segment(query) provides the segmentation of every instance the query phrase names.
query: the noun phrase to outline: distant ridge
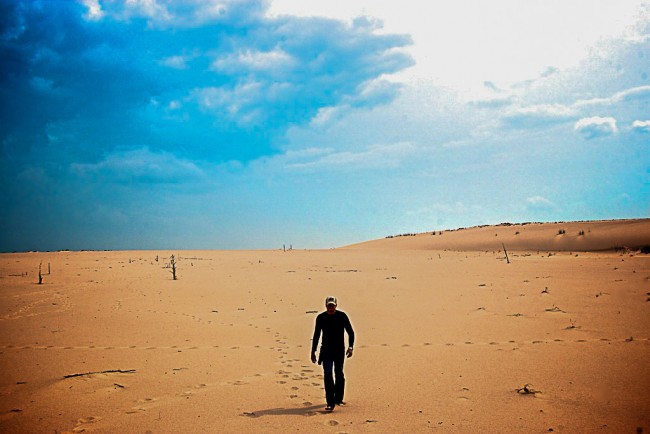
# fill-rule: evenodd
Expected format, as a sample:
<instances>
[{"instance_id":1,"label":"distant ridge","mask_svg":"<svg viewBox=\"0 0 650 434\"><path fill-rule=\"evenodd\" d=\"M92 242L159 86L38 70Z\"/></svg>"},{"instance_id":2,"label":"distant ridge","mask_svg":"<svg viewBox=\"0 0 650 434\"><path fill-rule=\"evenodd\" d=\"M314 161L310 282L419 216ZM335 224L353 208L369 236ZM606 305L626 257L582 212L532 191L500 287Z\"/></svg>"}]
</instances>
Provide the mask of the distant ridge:
<instances>
[{"instance_id":1,"label":"distant ridge","mask_svg":"<svg viewBox=\"0 0 650 434\"><path fill-rule=\"evenodd\" d=\"M485 225L466 228L389 236L383 239L372 240L343 247L350 249L390 249L480 251L501 249L504 244L508 250L531 251L543 250L548 251L570 251L583 252L627 249L647 251L650 247L650 219L638 219L535 223L503 223L496 225Z\"/></svg>"}]
</instances>

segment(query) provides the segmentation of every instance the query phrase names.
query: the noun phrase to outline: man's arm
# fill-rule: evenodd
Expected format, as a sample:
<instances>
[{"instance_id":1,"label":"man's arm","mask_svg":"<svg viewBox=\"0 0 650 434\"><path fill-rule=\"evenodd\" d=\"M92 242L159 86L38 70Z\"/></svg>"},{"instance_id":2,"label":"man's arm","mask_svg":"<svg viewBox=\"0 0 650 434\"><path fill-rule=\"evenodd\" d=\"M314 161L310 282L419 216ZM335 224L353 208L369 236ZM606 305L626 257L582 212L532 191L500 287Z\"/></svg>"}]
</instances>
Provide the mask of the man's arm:
<instances>
[{"instance_id":1,"label":"man's arm","mask_svg":"<svg viewBox=\"0 0 650 434\"><path fill-rule=\"evenodd\" d=\"M319 319L317 316L315 324L315 328L312 340L311 357L312 363L316 363L316 351L320 337L322 326L320 323Z\"/></svg>"},{"instance_id":2,"label":"man's arm","mask_svg":"<svg viewBox=\"0 0 650 434\"><path fill-rule=\"evenodd\" d=\"M355 338L355 334L351 324L346 314L346 320L344 326L348 334L348 339L349 347L346 353L347 357L351 357L354 345Z\"/></svg>"}]
</instances>

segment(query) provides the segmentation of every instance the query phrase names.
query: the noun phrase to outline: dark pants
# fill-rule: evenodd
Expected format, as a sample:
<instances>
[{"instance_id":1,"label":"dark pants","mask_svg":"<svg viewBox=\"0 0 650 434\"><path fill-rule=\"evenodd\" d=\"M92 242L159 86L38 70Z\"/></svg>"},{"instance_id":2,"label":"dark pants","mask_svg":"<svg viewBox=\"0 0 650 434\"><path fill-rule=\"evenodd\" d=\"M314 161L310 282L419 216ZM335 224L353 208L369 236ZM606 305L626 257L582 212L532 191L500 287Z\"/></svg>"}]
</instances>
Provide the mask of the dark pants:
<instances>
[{"instance_id":1,"label":"dark pants","mask_svg":"<svg viewBox=\"0 0 650 434\"><path fill-rule=\"evenodd\" d=\"M343 371L344 362L345 358L343 352L340 356L323 358L322 363L324 374L324 381L327 405L332 407L343 402L345 383L345 379Z\"/></svg>"}]
</instances>

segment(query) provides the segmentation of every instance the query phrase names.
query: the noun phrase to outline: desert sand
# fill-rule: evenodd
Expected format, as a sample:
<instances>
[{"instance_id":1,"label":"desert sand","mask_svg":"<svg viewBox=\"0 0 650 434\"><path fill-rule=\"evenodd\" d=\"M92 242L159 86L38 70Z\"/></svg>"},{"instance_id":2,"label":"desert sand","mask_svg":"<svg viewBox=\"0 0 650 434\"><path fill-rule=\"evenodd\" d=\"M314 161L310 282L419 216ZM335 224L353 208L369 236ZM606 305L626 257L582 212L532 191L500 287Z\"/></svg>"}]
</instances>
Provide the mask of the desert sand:
<instances>
[{"instance_id":1,"label":"desert sand","mask_svg":"<svg viewBox=\"0 0 650 434\"><path fill-rule=\"evenodd\" d=\"M650 257L636 249L650 244L650 220L490 226L382 239L331 250L209 251L32 252L0 254L0 432L32 432L165 433L184 432L261 433L298 432L352 433L359 432L634 432L650 430ZM355 355L346 361L346 406L326 413L321 368L309 360L314 321L329 293L339 297L339 308L348 314L356 331ZM178 280L173 280L168 264L172 253L177 259ZM38 285L39 263L43 281Z\"/></svg>"}]
</instances>

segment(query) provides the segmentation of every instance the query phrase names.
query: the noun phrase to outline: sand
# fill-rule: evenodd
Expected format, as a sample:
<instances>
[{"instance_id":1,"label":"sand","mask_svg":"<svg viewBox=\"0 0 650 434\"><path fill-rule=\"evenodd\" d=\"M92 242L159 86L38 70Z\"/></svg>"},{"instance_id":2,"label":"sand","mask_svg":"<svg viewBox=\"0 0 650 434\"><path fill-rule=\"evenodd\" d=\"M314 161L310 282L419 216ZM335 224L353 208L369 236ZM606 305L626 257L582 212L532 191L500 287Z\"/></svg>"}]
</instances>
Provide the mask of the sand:
<instances>
[{"instance_id":1,"label":"sand","mask_svg":"<svg viewBox=\"0 0 650 434\"><path fill-rule=\"evenodd\" d=\"M0 254L0 432L222 432L226 433L327 432L633 432L650 429L650 256L631 250L600 250L618 246L650 245L649 220L566 224L566 234L558 235L556 225L499 226L379 240L332 250L220 251L39 252ZM346 406L326 413L321 368L308 360L314 321L329 293L339 297L339 308L349 315L357 336L354 356L346 361ZM458 236L457 250L430 243ZM178 260L178 281L166 267L172 253ZM38 285L38 263L42 263L43 283ZM508 264L500 242L508 248Z\"/></svg>"}]
</instances>

